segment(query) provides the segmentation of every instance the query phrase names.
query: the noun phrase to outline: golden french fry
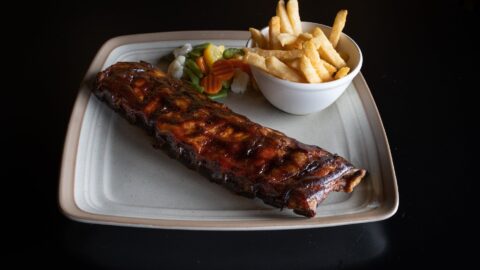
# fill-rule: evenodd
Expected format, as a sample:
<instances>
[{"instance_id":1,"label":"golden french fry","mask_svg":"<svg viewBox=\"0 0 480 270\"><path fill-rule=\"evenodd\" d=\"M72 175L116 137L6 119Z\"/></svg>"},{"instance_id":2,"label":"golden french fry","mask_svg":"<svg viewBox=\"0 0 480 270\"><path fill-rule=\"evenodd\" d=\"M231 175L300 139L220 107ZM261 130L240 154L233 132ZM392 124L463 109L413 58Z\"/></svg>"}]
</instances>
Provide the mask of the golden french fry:
<instances>
[{"instance_id":1,"label":"golden french fry","mask_svg":"<svg viewBox=\"0 0 480 270\"><path fill-rule=\"evenodd\" d=\"M330 34L329 39L333 47L336 48L342 31L345 26L346 22L346 19L348 12L347 10L340 10L337 14L335 18L331 33Z\"/></svg>"},{"instance_id":2,"label":"golden french fry","mask_svg":"<svg viewBox=\"0 0 480 270\"><path fill-rule=\"evenodd\" d=\"M285 3L283 0L279 0L277 5L276 14L280 19L281 33L285 33L294 34L293 29L291 24L285 7Z\"/></svg>"},{"instance_id":3,"label":"golden french fry","mask_svg":"<svg viewBox=\"0 0 480 270\"><path fill-rule=\"evenodd\" d=\"M309 33L301 33L293 43L291 44L286 45L285 48L289 50L296 49L300 49L300 51L303 47L303 43L313 38L313 36Z\"/></svg>"},{"instance_id":4,"label":"golden french fry","mask_svg":"<svg viewBox=\"0 0 480 270\"><path fill-rule=\"evenodd\" d=\"M249 28L250 34L251 32L251 37L254 41L255 42L257 47L262 48L267 48L268 42L261 32L257 29L253 28Z\"/></svg>"},{"instance_id":5,"label":"golden french fry","mask_svg":"<svg viewBox=\"0 0 480 270\"><path fill-rule=\"evenodd\" d=\"M305 55L309 58L312 63L313 66L316 66L321 64L320 61L321 60L318 52L313 42L313 41L309 40L311 41L306 41L304 44L303 50L304 54Z\"/></svg>"},{"instance_id":6,"label":"golden french fry","mask_svg":"<svg viewBox=\"0 0 480 270\"><path fill-rule=\"evenodd\" d=\"M312 66L313 66L321 80L322 81L327 81L331 80L331 76L329 72L322 62L319 54L312 40L311 40L304 42L304 46L303 50L304 54L310 61Z\"/></svg>"},{"instance_id":7,"label":"golden french fry","mask_svg":"<svg viewBox=\"0 0 480 270\"><path fill-rule=\"evenodd\" d=\"M295 59L300 58L303 54L304 53L300 50L268 50L257 48L244 48L243 50L246 52L250 52L255 53L262 56L266 58L272 56L274 56L279 59L283 61L286 61Z\"/></svg>"},{"instance_id":8,"label":"golden french fry","mask_svg":"<svg viewBox=\"0 0 480 270\"><path fill-rule=\"evenodd\" d=\"M244 56L243 60L244 62L257 67L266 71L267 71L267 69L264 57L252 52L247 52Z\"/></svg>"},{"instance_id":9,"label":"golden french fry","mask_svg":"<svg viewBox=\"0 0 480 270\"><path fill-rule=\"evenodd\" d=\"M293 69L289 67L277 58L275 56L271 56L271 57L266 58L266 66L269 73L279 78L295 82L302 82L303 80L301 76Z\"/></svg>"},{"instance_id":10,"label":"golden french fry","mask_svg":"<svg viewBox=\"0 0 480 270\"><path fill-rule=\"evenodd\" d=\"M350 69L349 67L343 67L339 69L336 73L334 77L335 80L339 79L345 76L349 73Z\"/></svg>"},{"instance_id":11,"label":"golden french fry","mask_svg":"<svg viewBox=\"0 0 480 270\"><path fill-rule=\"evenodd\" d=\"M312 39L313 37L313 35L309 33L301 33L299 36L299 38L303 38L305 41L308 40Z\"/></svg>"},{"instance_id":12,"label":"golden french fry","mask_svg":"<svg viewBox=\"0 0 480 270\"><path fill-rule=\"evenodd\" d=\"M299 12L299 8L298 1L296 0L289 0L286 6L288 16L293 29L293 33L295 34L299 34L303 32L302 29L300 17Z\"/></svg>"},{"instance_id":13,"label":"golden french fry","mask_svg":"<svg viewBox=\"0 0 480 270\"><path fill-rule=\"evenodd\" d=\"M337 70L334 66L327 62L322 59L321 58L321 63L323 64L330 74L331 75L333 75Z\"/></svg>"},{"instance_id":14,"label":"golden french fry","mask_svg":"<svg viewBox=\"0 0 480 270\"><path fill-rule=\"evenodd\" d=\"M345 26L348 10L340 10L337 14L329 37L327 37L321 28L317 27L310 33L303 33L299 12L299 7L298 0L290 0L285 4L285 0L278 0L276 8L276 15L271 18L269 22L269 30L267 35L263 35L260 31L254 28L249 29L253 40L257 45L257 47L243 49L245 53L243 60L244 62L257 67L279 78L295 82L319 83L341 78L346 76L350 72L350 68L346 64L349 58L348 54L336 50L342 32Z\"/></svg>"},{"instance_id":15,"label":"golden french fry","mask_svg":"<svg viewBox=\"0 0 480 270\"><path fill-rule=\"evenodd\" d=\"M298 59L293 59L295 60L290 60L285 62L288 66L296 70L299 70L300 68L300 60Z\"/></svg>"},{"instance_id":16,"label":"golden french fry","mask_svg":"<svg viewBox=\"0 0 480 270\"><path fill-rule=\"evenodd\" d=\"M280 34L280 18L277 16L273 16L275 17L272 17L269 23L269 40L270 44L269 48L272 49L281 49L282 47L279 41L277 36Z\"/></svg>"},{"instance_id":17,"label":"golden french fry","mask_svg":"<svg viewBox=\"0 0 480 270\"><path fill-rule=\"evenodd\" d=\"M297 36L293 34L287 33L282 33L277 36L277 37L279 41L282 46L283 47L287 45L289 45L293 43L297 40Z\"/></svg>"},{"instance_id":18,"label":"golden french fry","mask_svg":"<svg viewBox=\"0 0 480 270\"><path fill-rule=\"evenodd\" d=\"M311 62L311 60L304 55L300 59L300 69L303 74L309 83L318 83L322 81L321 79L318 75L315 68L314 67Z\"/></svg>"},{"instance_id":19,"label":"golden french fry","mask_svg":"<svg viewBox=\"0 0 480 270\"><path fill-rule=\"evenodd\" d=\"M311 40L315 45L315 46L319 51L321 57L333 65L337 68L340 68L346 66L346 63L342 57L338 53L334 48L322 30L318 27L314 28L313 36L314 36Z\"/></svg>"}]
</instances>

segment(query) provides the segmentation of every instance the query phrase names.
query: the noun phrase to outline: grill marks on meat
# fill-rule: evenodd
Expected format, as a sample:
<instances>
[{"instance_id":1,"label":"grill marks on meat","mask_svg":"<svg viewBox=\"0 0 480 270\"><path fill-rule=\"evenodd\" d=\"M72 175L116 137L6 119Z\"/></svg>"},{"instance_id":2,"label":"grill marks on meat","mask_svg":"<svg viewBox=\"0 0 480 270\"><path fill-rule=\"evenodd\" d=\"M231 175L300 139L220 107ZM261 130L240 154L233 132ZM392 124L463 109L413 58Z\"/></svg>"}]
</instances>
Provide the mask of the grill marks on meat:
<instances>
[{"instance_id":1,"label":"grill marks on meat","mask_svg":"<svg viewBox=\"0 0 480 270\"><path fill-rule=\"evenodd\" d=\"M164 73L147 63L118 62L98 74L94 90L95 95L104 101L131 121L147 129L156 139L156 145L166 150L171 156L184 162L188 167L198 170L215 182L226 186L233 191L244 196L261 198L265 203L281 208L285 207L293 209L296 213L309 217L314 217L317 205L332 191L341 191L350 192L359 183L366 173L364 169L357 169L340 156L332 154L316 146L306 145L286 136L280 132L260 125L239 114L234 113L224 105L214 101L192 89L181 81L168 77Z\"/></svg>"}]
</instances>

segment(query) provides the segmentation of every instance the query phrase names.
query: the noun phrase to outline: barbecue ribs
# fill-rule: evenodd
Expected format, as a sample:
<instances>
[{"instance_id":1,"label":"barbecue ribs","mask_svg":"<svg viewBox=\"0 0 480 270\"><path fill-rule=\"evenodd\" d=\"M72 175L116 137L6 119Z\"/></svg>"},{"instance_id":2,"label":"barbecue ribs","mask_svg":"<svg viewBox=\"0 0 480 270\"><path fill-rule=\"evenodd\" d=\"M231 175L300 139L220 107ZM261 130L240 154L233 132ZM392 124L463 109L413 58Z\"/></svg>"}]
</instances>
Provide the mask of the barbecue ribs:
<instances>
[{"instance_id":1,"label":"barbecue ribs","mask_svg":"<svg viewBox=\"0 0 480 270\"><path fill-rule=\"evenodd\" d=\"M268 204L276 207L293 209L295 213L309 217L315 216L317 205L332 191L340 191L351 192L366 174L365 170L356 168L343 158L328 152L316 146L304 144L277 131L260 125L232 111L223 104L213 101L190 87L187 83L167 76L160 70L145 62L118 62L98 74L93 91L96 96L129 120L144 128L155 137L155 144L166 151L172 157L180 160L190 168L199 171L213 181L225 186L235 193L250 197L258 197Z\"/></svg>"}]
</instances>

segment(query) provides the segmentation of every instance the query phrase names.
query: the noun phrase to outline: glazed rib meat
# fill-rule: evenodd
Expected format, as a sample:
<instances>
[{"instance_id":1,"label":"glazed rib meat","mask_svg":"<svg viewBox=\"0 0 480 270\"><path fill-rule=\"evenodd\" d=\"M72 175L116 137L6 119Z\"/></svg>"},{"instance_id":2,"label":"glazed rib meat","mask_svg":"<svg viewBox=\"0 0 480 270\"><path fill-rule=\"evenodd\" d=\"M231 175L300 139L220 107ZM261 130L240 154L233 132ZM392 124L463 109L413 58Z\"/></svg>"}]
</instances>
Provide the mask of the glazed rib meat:
<instances>
[{"instance_id":1,"label":"glazed rib meat","mask_svg":"<svg viewBox=\"0 0 480 270\"><path fill-rule=\"evenodd\" d=\"M295 213L309 217L315 216L317 206L332 191L351 192L366 174L365 170L356 168L342 157L330 153L317 146L304 144L280 132L260 125L232 111L224 105L212 100L188 86L188 84L165 75L162 71L145 62L118 62L98 74L93 91L96 96L129 120L146 129L155 139L155 145L163 149L172 157L180 160L190 168L200 172L211 180L225 186L235 193L246 196L259 198L268 204L276 207L293 209Z\"/></svg>"}]
</instances>

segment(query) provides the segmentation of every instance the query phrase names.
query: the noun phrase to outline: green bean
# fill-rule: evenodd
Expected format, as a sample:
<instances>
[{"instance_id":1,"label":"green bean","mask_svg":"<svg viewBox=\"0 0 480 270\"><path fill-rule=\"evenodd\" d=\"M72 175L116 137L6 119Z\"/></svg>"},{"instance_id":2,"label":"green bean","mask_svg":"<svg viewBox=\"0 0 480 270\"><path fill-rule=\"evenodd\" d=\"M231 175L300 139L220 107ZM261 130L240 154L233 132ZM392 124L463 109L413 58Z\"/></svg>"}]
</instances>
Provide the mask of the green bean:
<instances>
[{"instance_id":1,"label":"green bean","mask_svg":"<svg viewBox=\"0 0 480 270\"><path fill-rule=\"evenodd\" d=\"M191 83L194 84L199 85L200 81L199 77L194 74L194 72L187 67L185 65L184 69L184 73L188 76Z\"/></svg>"},{"instance_id":2,"label":"green bean","mask_svg":"<svg viewBox=\"0 0 480 270\"><path fill-rule=\"evenodd\" d=\"M198 66L194 61L190 59L186 59L185 64L185 66L189 68L197 77L201 78L203 77L203 73L202 72Z\"/></svg>"},{"instance_id":3,"label":"green bean","mask_svg":"<svg viewBox=\"0 0 480 270\"><path fill-rule=\"evenodd\" d=\"M204 88L201 86L197 84L189 83L190 86L199 92L202 93L204 92Z\"/></svg>"},{"instance_id":4,"label":"green bean","mask_svg":"<svg viewBox=\"0 0 480 270\"><path fill-rule=\"evenodd\" d=\"M209 98L213 100L214 100L226 97L228 94L228 89L223 87L222 88L218 93L212 95L208 95Z\"/></svg>"},{"instance_id":5,"label":"green bean","mask_svg":"<svg viewBox=\"0 0 480 270\"><path fill-rule=\"evenodd\" d=\"M223 53L223 58L228 59L232 58L236 56L244 55L244 51L242 49L236 48L227 48Z\"/></svg>"},{"instance_id":6,"label":"green bean","mask_svg":"<svg viewBox=\"0 0 480 270\"><path fill-rule=\"evenodd\" d=\"M197 58L203 55L203 51L201 50L193 50L187 54L186 58L189 59L195 60Z\"/></svg>"}]
</instances>

